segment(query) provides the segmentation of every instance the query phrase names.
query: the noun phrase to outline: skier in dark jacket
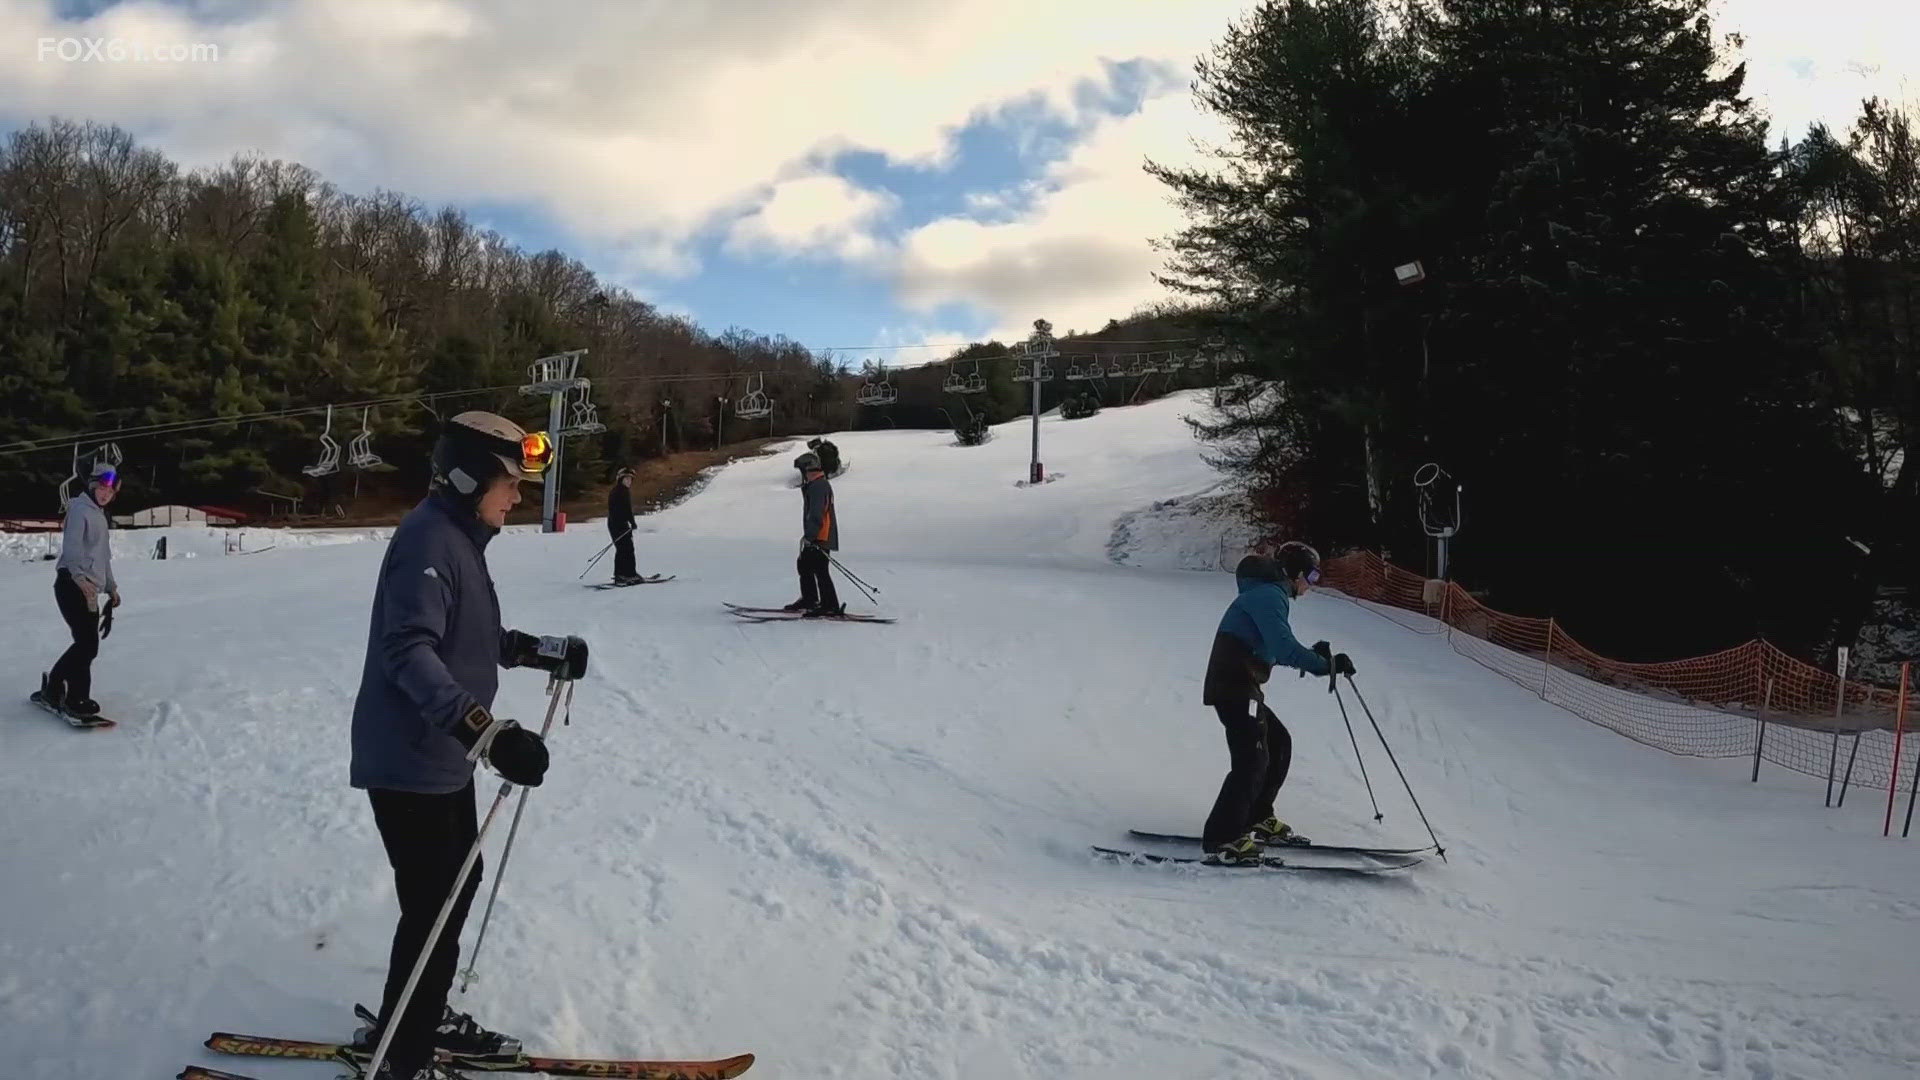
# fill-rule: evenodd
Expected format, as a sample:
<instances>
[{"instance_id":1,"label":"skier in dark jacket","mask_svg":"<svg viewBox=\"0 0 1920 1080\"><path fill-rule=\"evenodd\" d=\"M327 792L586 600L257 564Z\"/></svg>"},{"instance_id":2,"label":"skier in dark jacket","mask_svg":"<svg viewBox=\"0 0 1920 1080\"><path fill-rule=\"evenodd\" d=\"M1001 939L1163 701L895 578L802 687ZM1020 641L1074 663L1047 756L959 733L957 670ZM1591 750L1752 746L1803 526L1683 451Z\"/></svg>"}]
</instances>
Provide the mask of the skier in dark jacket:
<instances>
[{"instance_id":1,"label":"skier in dark jacket","mask_svg":"<svg viewBox=\"0 0 1920 1080\"><path fill-rule=\"evenodd\" d=\"M91 665L98 653L101 612L119 607L121 599L112 570L108 520L105 510L120 490L117 469L103 461L92 466L86 490L70 499L64 523L62 549L56 565L54 592L59 610L73 640L49 672L42 674L40 690L30 696L67 715L84 720L99 716L100 707L91 697Z\"/></svg>"},{"instance_id":2,"label":"skier in dark jacket","mask_svg":"<svg viewBox=\"0 0 1920 1080\"><path fill-rule=\"evenodd\" d=\"M634 550L633 537L636 522L630 493L635 470L623 467L618 472L608 498L607 526L615 547L614 584L628 584L639 580Z\"/></svg>"},{"instance_id":3,"label":"skier in dark jacket","mask_svg":"<svg viewBox=\"0 0 1920 1080\"><path fill-rule=\"evenodd\" d=\"M796 458L794 464L802 477L803 509L803 532L801 549L797 564L802 594L800 599L786 606L786 610L803 612L812 617L837 615L844 612L831 577L829 553L838 550L837 516L832 488L815 453L807 452Z\"/></svg>"},{"instance_id":4,"label":"skier in dark jacket","mask_svg":"<svg viewBox=\"0 0 1920 1080\"><path fill-rule=\"evenodd\" d=\"M1225 614L1215 637L1203 685L1203 703L1213 707L1225 731L1231 763L1203 832L1203 848L1225 862L1257 861L1265 844L1285 842L1294 835L1292 829L1274 815L1274 802L1291 766L1291 735L1265 703L1262 688L1277 663L1312 674L1353 673L1347 654L1331 656L1324 641L1311 650L1298 643L1288 624L1291 600L1303 595L1319 578L1317 551L1300 542L1281 544L1273 556L1249 555L1235 568L1239 593Z\"/></svg>"},{"instance_id":5,"label":"skier in dark jacket","mask_svg":"<svg viewBox=\"0 0 1920 1080\"><path fill-rule=\"evenodd\" d=\"M405 986L478 833L473 758L484 758L504 779L527 787L541 784L548 766L548 750L540 735L491 714L500 667L534 666L562 679L579 678L586 669L587 647L579 638L538 638L504 627L484 551L520 498L519 482L542 476L551 445L493 413L467 412L448 421L433 450L433 489L396 528L383 561L373 601L363 674L353 714L351 784L367 793L395 879L401 914L393 939L379 1021L357 1035L353 1050L365 1064L390 1022L396 1029L376 1080L443 1080L452 1073L432 1065L436 1048L476 1060L513 1060L521 1053L518 1041L485 1029L445 1005L457 962L459 935L482 871L475 863L402 1016L392 1019Z\"/></svg>"}]
</instances>

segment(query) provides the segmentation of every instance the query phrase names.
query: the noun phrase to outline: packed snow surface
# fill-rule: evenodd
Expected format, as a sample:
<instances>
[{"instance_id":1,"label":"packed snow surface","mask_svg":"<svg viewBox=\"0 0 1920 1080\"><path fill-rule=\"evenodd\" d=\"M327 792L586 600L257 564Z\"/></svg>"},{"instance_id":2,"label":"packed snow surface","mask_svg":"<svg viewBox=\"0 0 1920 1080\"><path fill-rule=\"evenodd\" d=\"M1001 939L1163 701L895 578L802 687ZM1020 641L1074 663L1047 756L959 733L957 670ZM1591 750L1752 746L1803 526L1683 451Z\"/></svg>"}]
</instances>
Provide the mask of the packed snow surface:
<instances>
[{"instance_id":1,"label":"packed snow surface","mask_svg":"<svg viewBox=\"0 0 1920 1080\"><path fill-rule=\"evenodd\" d=\"M719 604L790 601L802 515L786 452L729 466L687 503L641 522L640 568L679 575L667 585L590 592L575 577L606 537L598 525L502 535L488 552L509 625L588 638L594 666L552 739L553 771L531 798L474 988L455 1004L543 1052L630 1056L759 1054L752 1077L1013 1080L1558 1077L1892 1080L1920 1075L1920 845L1878 838L1883 793L1854 790L1843 810L1823 810L1821 785L1771 769L1749 785L1744 764L1673 758L1576 719L1447 648L1328 593L1295 604L1295 631L1352 653L1365 694L1450 854L1384 880L1128 866L1092 858L1089 843L1125 844L1127 827L1197 832L1227 763L1218 722L1200 703L1199 678L1232 578L1177 566L1211 563L1218 537L1183 534L1152 506L1219 490L1180 417L1204 406L1189 395L1043 427L1043 457L1058 481L1027 489L1024 423L973 449L931 431L836 436L856 467L837 483L844 562L878 587L896 626L737 623ZM271 1080L327 1077L330 1065L212 1056L198 1045L213 1029L313 1038L348 1036L353 1002L376 1002L396 903L365 796L347 787L348 729L382 534L359 542L159 562L119 549L124 606L96 670L96 694L119 729L73 732L23 700L63 644L45 563L0 563L6 681L18 690L0 757L0 1021L9 1078L157 1078L195 1060ZM1362 713L1353 714L1386 820L1375 824L1341 717L1322 683L1281 673L1268 690L1297 747L1280 814L1322 841L1415 845L1427 837ZM546 698L536 674L505 672L497 711L538 725ZM492 875L505 816L488 843Z\"/></svg>"}]
</instances>

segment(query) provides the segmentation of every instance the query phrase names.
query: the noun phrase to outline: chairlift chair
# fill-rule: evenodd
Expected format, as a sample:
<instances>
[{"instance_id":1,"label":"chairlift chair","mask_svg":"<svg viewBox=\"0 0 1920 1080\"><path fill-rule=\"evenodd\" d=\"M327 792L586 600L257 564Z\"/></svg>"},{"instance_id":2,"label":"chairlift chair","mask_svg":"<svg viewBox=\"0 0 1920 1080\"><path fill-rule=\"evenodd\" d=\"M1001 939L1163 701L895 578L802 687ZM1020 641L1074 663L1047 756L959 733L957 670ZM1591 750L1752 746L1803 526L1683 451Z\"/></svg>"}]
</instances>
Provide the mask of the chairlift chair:
<instances>
[{"instance_id":1,"label":"chairlift chair","mask_svg":"<svg viewBox=\"0 0 1920 1080\"><path fill-rule=\"evenodd\" d=\"M980 368L978 359L971 362L971 370L963 374L956 371L945 380L944 388L947 392L964 395L980 394L987 391L987 381Z\"/></svg>"},{"instance_id":2,"label":"chairlift chair","mask_svg":"<svg viewBox=\"0 0 1920 1080\"><path fill-rule=\"evenodd\" d=\"M602 433L606 430L605 425L598 420L597 407L590 399L590 386L581 385L571 392L569 423L560 435L586 435Z\"/></svg>"},{"instance_id":3,"label":"chairlift chair","mask_svg":"<svg viewBox=\"0 0 1920 1080\"><path fill-rule=\"evenodd\" d=\"M370 407L363 411L363 430L351 440L348 450L348 462L354 468L364 470L378 466L384 463L382 458L371 450Z\"/></svg>"},{"instance_id":4,"label":"chairlift chair","mask_svg":"<svg viewBox=\"0 0 1920 1080\"><path fill-rule=\"evenodd\" d=\"M1035 382L1036 374L1035 366L1041 362L1036 355L1030 353L1024 342L1013 346L1011 354L1014 360L1012 380L1021 383Z\"/></svg>"},{"instance_id":5,"label":"chairlift chair","mask_svg":"<svg viewBox=\"0 0 1920 1080\"><path fill-rule=\"evenodd\" d=\"M734 403L734 412L737 418L748 420L764 418L772 413L772 402L764 391L764 373L751 373L746 378L746 393Z\"/></svg>"},{"instance_id":6,"label":"chairlift chair","mask_svg":"<svg viewBox=\"0 0 1920 1080\"><path fill-rule=\"evenodd\" d=\"M302 472L308 476L317 478L335 473L339 469L341 454L341 447L330 435L333 405L327 407L326 422L321 437L322 451L319 461L312 465L303 467Z\"/></svg>"}]
</instances>

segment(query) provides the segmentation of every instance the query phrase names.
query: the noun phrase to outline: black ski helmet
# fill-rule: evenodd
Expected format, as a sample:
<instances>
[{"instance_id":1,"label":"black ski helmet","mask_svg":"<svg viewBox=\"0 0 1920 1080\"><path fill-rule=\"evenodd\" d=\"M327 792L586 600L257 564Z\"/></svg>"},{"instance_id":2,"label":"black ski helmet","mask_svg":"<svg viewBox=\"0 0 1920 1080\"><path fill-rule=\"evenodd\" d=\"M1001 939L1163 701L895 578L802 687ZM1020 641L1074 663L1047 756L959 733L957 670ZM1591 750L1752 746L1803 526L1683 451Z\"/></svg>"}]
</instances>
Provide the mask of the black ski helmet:
<instances>
[{"instance_id":1,"label":"black ski helmet","mask_svg":"<svg viewBox=\"0 0 1920 1080\"><path fill-rule=\"evenodd\" d=\"M1278 566L1270 557L1255 554L1249 554L1243 558L1235 568L1236 577L1278 584L1283 580Z\"/></svg>"},{"instance_id":2,"label":"black ski helmet","mask_svg":"<svg viewBox=\"0 0 1920 1080\"><path fill-rule=\"evenodd\" d=\"M552 452L545 435L530 436L525 430L501 416L483 411L470 411L456 415L446 422L435 444L432 457L434 486L445 488L462 497L476 498L491 481L502 475L512 475L518 479L540 482Z\"/></svg>"},{"instance_id":3,"label":"black ski helmet","mask_svg":"<svg viewBox=\"0 0 1920 1080\"><path fill-rule=\"evenodd\" d=\"M819 470L821 467L818 455L812 452L806 452L795 458L793 463L794 467L802 473Z\"/></svg>"},{"instance_id":4,"label":"black ski helmet","mask_svg":"<svg viewBox=\"0 0 1920 1080\"><path fill-rule=\"evenodd\" d=\"M626 479L636 476L635 470L631 467L622 467L616 471L614 478L616 484Z\"/></svg>"},{"instance_id":5,"label":"black ski helmet","mask_svg":"<svg viewBox=\"0 0 1920 1080\"><path fill-rule=\"evenodd\" d=\"M1288 580L1306 577L1310 583L1317 583L1320 563L1319 553L1312 547L1300 541L1288 541L1275 550L1273 560L1281 574Z\"/></svg>"}]
</instances>

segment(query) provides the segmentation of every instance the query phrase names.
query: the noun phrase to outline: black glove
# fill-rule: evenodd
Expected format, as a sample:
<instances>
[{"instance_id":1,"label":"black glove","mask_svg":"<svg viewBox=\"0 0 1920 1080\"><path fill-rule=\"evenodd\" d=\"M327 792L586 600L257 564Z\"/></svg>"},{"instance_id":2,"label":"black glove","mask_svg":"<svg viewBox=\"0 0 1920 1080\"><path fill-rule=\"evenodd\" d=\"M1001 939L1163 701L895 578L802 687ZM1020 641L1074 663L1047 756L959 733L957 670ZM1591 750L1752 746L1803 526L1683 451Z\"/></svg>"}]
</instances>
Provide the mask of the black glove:
<instances>
[{"instance_id":1,"label":"black glove","mask_svg":"<svg viewBox=\"0 0 1920 1080\"><path fill-rule=\"evenodd\" d=\"M1355 668L1348 654L1344 653L1334 655L1331 661L1333 675L1351 676L1355 674Z\"/></svg>"},{"instance_id":2,"label":"black glove","mask_svg":"<svg viewBox=\"0 0 1920 1080\"><path fill-rule=\"evenodd\" d=\"M536 787L541 784L549 765L549 753L544 741L539 734L516 725L500 731L494 738L486 756L488 761L503 779L520 786Z\"/></svg>"},{"instance_id":3,"label":"black glove","mask_svg":"<svg viewBox=\"0 0 1920 1080\"><path fill-rule=\"evenodd\" d=\"M516 666L533 667L550 672L554 677L563 680L573 680L583 677L587 670L589 650L586 641L576 636L548 636L536 637L516 630L508 632L511 636L510 654Z\"/></svg>"},{"instance_id":4,"label":"black glove","mask_svg":"<svg viewBox=\"0 0 1920 1080\"><path fill-rule=\"evenodd\" d=\"M1324 658L1330 656L1330 646L1328 642L1322 640L1311 646L1311 650ZM1298 677L1303 678L1309 673L1303 668L1297 669Z\"/></svg>"},{"instance_id":5,"label":"black glove","mask_svg":"<svg viewBox=\"0 0 1920 1080\"><path fill-rule=\"evenodd\" d=\"M521 786L539 786L548 766L548 752L541 736L520 727L512 720L495 718L481 705L474 702L450 733L469 750L468 758L483 756L505 780Z\"/></svg>"}]
</instances>

